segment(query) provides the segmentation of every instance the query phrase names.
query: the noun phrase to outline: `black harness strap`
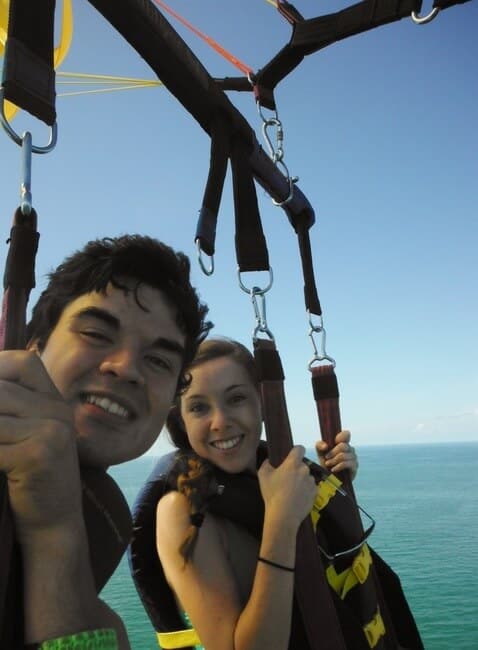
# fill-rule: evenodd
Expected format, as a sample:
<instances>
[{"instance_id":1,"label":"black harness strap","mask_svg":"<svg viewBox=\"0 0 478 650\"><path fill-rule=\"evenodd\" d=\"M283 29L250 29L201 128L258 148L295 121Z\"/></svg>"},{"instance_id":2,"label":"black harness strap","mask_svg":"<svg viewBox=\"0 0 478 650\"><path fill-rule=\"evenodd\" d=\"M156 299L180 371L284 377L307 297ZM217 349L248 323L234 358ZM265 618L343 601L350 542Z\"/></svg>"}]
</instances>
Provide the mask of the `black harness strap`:
<instances>
[{"instance_id":1,"label":"black harness strap","mask_svg":"<svg viewBox=\"0 0 478 650\"><path fill-rule=\"evenodd\" d=\"M231 154L231 161L236 224L235 237L236 254L240 272L269 270L269 260L266 242L262 227L253 176L249 160L249 149L238 137L233 143Z\"/></svg>"},{"instance_id":2,"label":"black harness strap","mask_svg":"<svg viewBox=\"0 0 478 650\"><path fill-rule=\"evenodd\" d=\"M309 517L300 526L297 538L295 594L301 613L308 640L310 650L345 650L345 645L336 611L332 599L317 546L314 531ZM270 462L275 466L281 463L293 445L291 430L284 396L282 365L273 341L258 339L254 343L254 352L259 371L265 424ZM302 646L300 650L308 650Z\"/></svg>"},{"instance_id":3,"label":"black harness strap","mask_svg":"<svg viewBox=\"0 0 478 650\"><path fill-rule=\"evenodd\" d=\"M435 0L432 7L437 8L442 10L458 4L463 4L471 0Z\"/></svg>"},{"instance_id":4,"label":"black harness strap","mask_svg":"<svg viewBox=\"0 0 478 650\"><path fill-rule=\"evenodd\" d=\"M342 429L339 405L339 393L336 375L332 364L312 367L312 384L314 396L316 401L320 427L322 437L331 449L335 445L335 435ZM385 624L385 636L381 637L375 646L375 650L385 650L389 648L399 648L393 623L390 616L388 607L375 574L373 565L370 569L373 579L368 579L362 586L360 593L360 601L356 606L362 611L365 620L370 620L375 612L370 610L379 602L380 614ZM364 531L358 508L348 515L347 522L353 538L363 538ZM343 471L338 475L348 494L355 499L351 478L348 471ZM336 564L340 568L341 562Z\"/></svg>"},{"instance_id":5,"label":"black harness strap","mask_svg":"<svg viewBox=\"0 0 478 650\"><path fill-rule=\"evenodd\" d=\"M25 345L26 308L30 291L35 285L34 266L39 237L37 230L37 216L34 210L25 216L19 207L14 215L4 276L4 294L0 324L0 349L23 349ZM8 499L8 490L6 476L2 473L0 479L0 647L13 648L21 644L23 637L23 614L22 577L20 549L15 541L13 522Z\"/></svg>"},{"instance_id":6,"label":"black harness strap","mask_svg":"<svg viewBox=\"0 0 478 650\"><path fill-rule=\"evenodd\" d=\"M3 79L3 84L5 98L27 111L50 126L54 124L56 119L55 100L55 73L53 65L55 0L10 0L8 35L5 49Z\"/></svg>"},{"instance_id":7,"label":"black harness strap","mask_svg":"<svg viewBox=\"0 0 478 650\"><path fill-rule=\"evenodd\" d=\"M219 208L226 174L229 155L229 134L227 121L223 114L218 114L211 124L211 148L209 173L197 226L195 239L199 242L201 249L208 255L212 256L215 251L215 244L216 228Z\"/></svg>"},{"instance_id":8,"label":"black harness strap","mask_svg":"<svg viewBox=\"0 0 478 650\"><path fill-rule=\"evenodd\" d=\"M246 120L230 101L204 67L150 0L89 0L92 5L112 24L146 61L168 89L210 136L220 112L227 121L230 140L241 139L244 149L244 156L248 158L250 171L254 177L275 201L283 201L288 197L290 190L288 181L258 144L254 131ZM313 224L314 211L298 186L294 186L294 197L284 208L288 216L303 213L307 213Z\"/></svg>"}]
</instances>

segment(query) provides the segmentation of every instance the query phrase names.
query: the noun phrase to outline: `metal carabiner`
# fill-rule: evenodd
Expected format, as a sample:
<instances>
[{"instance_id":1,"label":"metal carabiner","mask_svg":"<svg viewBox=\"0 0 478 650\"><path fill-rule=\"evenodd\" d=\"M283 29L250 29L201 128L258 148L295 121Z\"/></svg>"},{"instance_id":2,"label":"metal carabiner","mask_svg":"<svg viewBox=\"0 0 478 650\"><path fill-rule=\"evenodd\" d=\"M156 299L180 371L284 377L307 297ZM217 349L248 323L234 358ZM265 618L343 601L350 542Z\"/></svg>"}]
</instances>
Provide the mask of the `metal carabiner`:
<instances>
[{"instance_id":1,"label":"metal carabiner","mask_svg":"<svg viewBox=\"0 0 478 650\"><path fill-rule=\"evenodd\" d=\"M13 141L20 146L22 146L23 140L21 136L11 127L6 117L4 109L4 91L3 87L0 87L0 120L4 129ZM50 128L49 142L45 146L31 145L31 150L33 153L42 154L48 153L53 150L57 142L57 123L55 122Z\"/></svg>"},{"instance_id":2,"label":"metal carabiner","mask_svg":"<svg viewBox=\"0 0 478 650\"><path fill-rule=\"evenodd\" d=\"M250 293L254 311L256 320L256 326L253 332L253 341L257 340L258 334L260 332L266 334L273 342L275 339L267 324L266 309L266 302L264 292L257 287L253 287ZM259 297L260 303L260 307L258 306L257 297Z\"/></svg>"},{"instance_id":3,"label":"metal carabiner","mask_svg":"<svg viewBox=\"0 0 478 650\"><path fill-rule=\"evenodd\" d=\"M312 343L314 354L308 365L308 369L311 370L315 362L326 361L330 362L335 369L336 363L335 359L326 353L326 332L323 324L323 320L322 316L319 317L320 321L318 325L314 325L312 321L312 317L309 310L309 321L310 329L308 335ZM321 339L320 354L319 352L314 337L314 333L321 334Z\"/></svg>"},{"instance_id":4,"label":"metal carabiner","mask_svg":"<svg viewBox=\"0 0 478 650\"><path fill-rule=\"evenodd\" d=\"M418 25L425 24L431 22L438 14L441 8L437 7L433 7L429 14L425 16L421 16L416 12L411 12L411 18L414 23Z\"/></svg>"},{"instance_id":5,"label":"metal carabiner","mask_svg":"<svg viewBox=\"0 0 478 650\"><path fill-rule=\"evenodd\" d=\"M201 269L206 276L211 276L214 271L214 255L209 256L210 262L210 267L206 269L203 259L203 252L201 248L200 240L198 237L195 241L196 243L198 258L198 262Z\"/></svg>"}]
</instances>

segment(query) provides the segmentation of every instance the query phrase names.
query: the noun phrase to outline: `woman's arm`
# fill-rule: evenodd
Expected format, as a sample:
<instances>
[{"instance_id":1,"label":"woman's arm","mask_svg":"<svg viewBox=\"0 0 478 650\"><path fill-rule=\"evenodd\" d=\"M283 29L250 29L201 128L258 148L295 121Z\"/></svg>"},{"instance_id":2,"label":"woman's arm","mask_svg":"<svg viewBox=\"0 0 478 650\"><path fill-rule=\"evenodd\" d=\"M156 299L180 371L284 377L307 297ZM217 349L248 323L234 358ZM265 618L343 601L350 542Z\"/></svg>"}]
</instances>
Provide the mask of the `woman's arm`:
<instances>
[{"instance_id":1,"label":"woman's arm","mask_svg":"<svg viewBox=\"0 0 478 650\"><path fill-rule=\"evenodd\" d=\"M217 521L213 516L207 514L200 530L192 559L186 564L178 550L190 527L190 506L184 495L174 492L162 498L157 507L157 548L167 578L191 620L207 650L286 650L288 646L292 608L294 573L258 561L250 595L245 607L241 607L238 588ZM296 536L299 525L311 509L315 494L315 483L302 459L305 450L297 446L276 470L266 461L259 471L259 478L265 505L265 518L259 556L289 568L294 567Z\"/></svg>"}]
</instances>

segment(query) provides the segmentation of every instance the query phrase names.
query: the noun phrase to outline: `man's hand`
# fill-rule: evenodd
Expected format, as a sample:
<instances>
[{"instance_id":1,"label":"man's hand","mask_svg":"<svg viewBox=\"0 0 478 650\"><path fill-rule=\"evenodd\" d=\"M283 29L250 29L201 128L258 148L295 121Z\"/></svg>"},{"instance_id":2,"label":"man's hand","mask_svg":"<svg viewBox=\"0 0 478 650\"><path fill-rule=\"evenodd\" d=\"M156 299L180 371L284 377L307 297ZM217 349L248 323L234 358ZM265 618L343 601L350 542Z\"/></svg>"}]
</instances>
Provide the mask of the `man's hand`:
<instances>
[{"instance_id":1,"label":"man's hand","mask_svg":"<svg viewBox=\"0 0 478 650\"><path fill-rule=\"evenodd\" d=\"M70 523L73 518L81 517L81 488L75 437L71 409L56 389L38 356L34 352L20 351L0 351L0 470L7 474L10 501L14 517L17 536L22 545L30 543L31 536Z\"/></svg>"}]
</instances>

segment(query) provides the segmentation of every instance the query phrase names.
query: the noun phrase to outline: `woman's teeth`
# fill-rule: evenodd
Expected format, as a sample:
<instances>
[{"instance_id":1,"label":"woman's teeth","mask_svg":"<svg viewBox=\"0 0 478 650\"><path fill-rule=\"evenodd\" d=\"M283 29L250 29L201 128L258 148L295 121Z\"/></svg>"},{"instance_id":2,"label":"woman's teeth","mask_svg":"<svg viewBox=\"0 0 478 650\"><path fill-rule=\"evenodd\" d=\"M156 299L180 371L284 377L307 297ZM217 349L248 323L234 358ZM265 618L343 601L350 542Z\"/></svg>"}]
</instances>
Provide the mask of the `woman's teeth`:
<instances>
[{"instance_id":1,"label":"woman's teeth","mask_svg":"<svg viewBox=\"0 0 478 650\"><path fill-rule=\"evenodd\" d=\"M238 436L225 440L217 440L211 443L215 448L222 450L227 450L232 448L238 445L241 440L242 436Z\"/></svg>"}]
</instances>

